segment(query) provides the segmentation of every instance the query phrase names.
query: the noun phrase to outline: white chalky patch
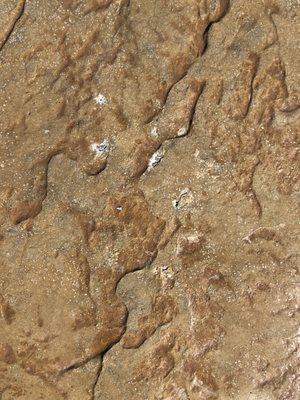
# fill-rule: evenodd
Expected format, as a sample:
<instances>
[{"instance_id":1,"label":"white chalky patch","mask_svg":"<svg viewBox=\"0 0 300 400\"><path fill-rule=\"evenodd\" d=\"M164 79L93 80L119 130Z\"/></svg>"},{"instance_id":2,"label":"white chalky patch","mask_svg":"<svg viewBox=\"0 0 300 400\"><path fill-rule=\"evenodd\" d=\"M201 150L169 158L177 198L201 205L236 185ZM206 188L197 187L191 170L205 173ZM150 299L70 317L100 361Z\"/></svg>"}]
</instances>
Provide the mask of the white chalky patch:
<instances>
[{"instance_id":1,"label":"white chalky patch","mask_svg":"<svg viewBox=\"0 0 300 400\"><path fill-rule=\"evenodd\" d=\"M156 126L152 128L150 132L150 136L152 136L154 138L158 138L159 136L159 131L157 127Z\"/></svg>"},{"instance_id":2,"label":"white chalky patch","mask_svg":"<svg viewBox=\"0 0 300 400\"><path fill-rule=\"evenodd\" d=\"M180 137L186 135L188 131L188 126L183 126L185 127L180 128L177 133L177 137Z\"/></svg>"},{"instance_id":3,"label":"white chalky patch","mask_svg":"<svg viewBox=\"0 0 300 400\"><path fill-rule=\"evenodd\" d=\"M196 389L200 395L200 398L208 398L206 399L212 398L216 398L216 392L206 385L205 385L203 381L199 379L195 376L191 384L192 389Z\"/></svg>"},{"instance_id":4,"label":"white chalky patch","mask_svg":"<svg viewBox=\"0 0 300 400\"><path fill-rule=\"evenodd\" d=\"M163 266L158 266L153 269L153 274L155 275L159 275L163 282L163 283L167 283L167 281L173 278L174 278L175 274L172 268L173 267L170 267L165 265Z\"/></svg>"},{"instance_id":5,"label":"white chalky patch","mask_svg":"<svg viewBox=\"0 0 300 400\"><path fill-rule=\"evenodd\" d=\"M203 240L203 235L202 235L198 233L194 233L187 236L184 235L184 236L179 237L177 244L176 253L178 255L182 254L183 250L184 251L186 244L193 244L197 245L198 244L200 245Z\"/></svg>"},{"instance_id":6,"label":"white chalky patch","mask_svg":"<svg viewBox=\"0 0 300 400\"><path fill-rule=\"evenodd\" d=\"M273 227L260 227L251 231L248 235L243 238L242 237L242 241L244 241L250 244L251 244L253 239L255 239L255 235L257 232L258 234L260 230L264 229L272 231L275 233L279 230L285 227L285 224L281 224L283 223L280 224Z\"/></svg>"},{"instance_id":7,"label":"white chalky patch","mask_svg":"<svg viewBox=\"0 0 300 400\"><path fill-rule=\"evenodd\" d=\"M103 94L98 94L95 98L96 103L99 105L104 105L108 103L108 102L106 98Z\"/></svg>"},{"instance_id":8,"label":"white chalky patch","mask_svg":"<svg viewBox=\"0 0 300 400\"><path fill-rule=\"evenodd\" d=\"M100 143L92 143L90 147L93 152L94 152L96 157L98 157L109 152L109 141L106 139L104 139L104 141Z\"/></svg>"},{"instance_id":9,"label":"white chalky patch","mask_svg":"<svg viewBox=\"0 0 300 400\"><path fill-rule=\"evenodd\" d=\"M181 388L180 388L178 389L177 389L175 394L179 400L188 400L188 397L186 392L185 389Z\"/></svg>"},{"instance_id":10,"label":"white chalky patch","mask_svg":"<svg viewBox=\"0 0 300 400\"><path fill-rule=\"evenodd\" d=\"M163 148L160 148L152 155L148 163L148 171L152 170L161 160L164 156L165 152Z\"/></svg>"},{"instance_id":11,"label":"white chalky patch","mask_svg":"<svg viewBox=\"0 0 300 400\"><path fill-rule=\"evenodd\" d=\"M189 297L188 302L188 306L190 313L190 330L193 331L197 323L197 318L194 311L193 303Z\"/></svg>"},{"instance_id":12,"label":"white chalky patch","mask_svg":"<svg viewBox=\"0 0 300 400\"><path fill-rule=\"evenodd\" d=\"M201 236L200 236L197 234L192 234L194 235L187 236L187 241L190 243L200 243L201 241Z\"/></svg>"}]
</instances>

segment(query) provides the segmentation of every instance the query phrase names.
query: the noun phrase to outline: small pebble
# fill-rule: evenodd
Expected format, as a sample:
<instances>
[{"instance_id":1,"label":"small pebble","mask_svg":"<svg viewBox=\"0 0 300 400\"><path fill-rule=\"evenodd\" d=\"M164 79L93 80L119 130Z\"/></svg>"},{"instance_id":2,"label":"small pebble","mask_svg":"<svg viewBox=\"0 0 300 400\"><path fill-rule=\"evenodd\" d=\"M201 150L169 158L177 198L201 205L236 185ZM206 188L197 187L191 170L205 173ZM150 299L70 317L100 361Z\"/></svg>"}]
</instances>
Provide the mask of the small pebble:
<instances>
[{"instance_id":1,"label":"small pebble","mask_svg":"<svg viewBox=\"0 0 300 400\"><path fill-rule=\"evenodd\" d=\"M193 201L193 195L190 189L189 188L185 188L180 191L178 199L174 199L172 202L173 208L177 210L178 210L190 205Z\"/></svg>"},{"instance_id":2,"label":"small pebble","mask_svg":"<svg viewBox=\"0 0 300 400\"><path fill-rule=\"evenodd\" d=\"M103 142L99 143L92 143L90 147L93 152L95 152L95 156L98 157L109 152L109 141L106 139L104 139Z\"/></svg>"},{"instance_id":3,"label":"small pebble","mask_svg":"<svg viewBox=\"0 0 300 400\"><path fill-rule=\"evenodd\" d=\"M159 137L159 131L157 127L156 126L152 128L150 132L150 136L151 136L156 139Z\"/></svg>"},{"instance_id":4,"label":"small pebble","mask_svg":"<svg viewBox=\"0 0 300 400\"><path fill-rule=\"evenodd\" d=\"M180 128L177 133L177 137L185 136L186 135L188 131L188 127L186 126L181 128Z\"/></svg>"}]
</instances>

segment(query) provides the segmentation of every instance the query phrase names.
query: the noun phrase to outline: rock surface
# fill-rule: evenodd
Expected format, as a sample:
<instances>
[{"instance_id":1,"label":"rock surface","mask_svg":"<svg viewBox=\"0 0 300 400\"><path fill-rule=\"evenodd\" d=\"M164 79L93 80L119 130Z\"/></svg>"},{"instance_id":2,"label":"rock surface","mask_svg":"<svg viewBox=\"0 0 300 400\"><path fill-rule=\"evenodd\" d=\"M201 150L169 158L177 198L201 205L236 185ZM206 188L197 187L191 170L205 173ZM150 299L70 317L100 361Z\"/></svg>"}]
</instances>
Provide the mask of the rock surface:
<instances>
[{"instance_id":1,"label":"rock surface","mask_svg":"<svg viewBox=\"0 0 300 400\"><path fill-rule=\"evenodd\" d=\"M299 267L299 89L299 0L0 0L0 400L297 400L300 392Z\"/></svg>"}]
</instances>

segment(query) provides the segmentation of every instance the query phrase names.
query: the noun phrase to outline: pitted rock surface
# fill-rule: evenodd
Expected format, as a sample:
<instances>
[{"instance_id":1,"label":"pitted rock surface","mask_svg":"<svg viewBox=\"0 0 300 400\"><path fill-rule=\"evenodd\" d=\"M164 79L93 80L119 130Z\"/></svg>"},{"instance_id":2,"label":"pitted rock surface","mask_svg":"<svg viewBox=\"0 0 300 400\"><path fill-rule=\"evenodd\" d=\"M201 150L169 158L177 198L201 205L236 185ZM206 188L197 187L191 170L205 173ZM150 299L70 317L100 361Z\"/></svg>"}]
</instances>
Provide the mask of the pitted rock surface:
<instances>
[{"instance_id":1,"label":"pitted rock surface","mask_svg":"<svg viewBox=\"0 0 300 400\"><path fill-rule=\"evenodd\" d=\"M0 0L0 400L298 400L300 391L299 264L299 61L298 53L300 4L298 0Z\"/></svg>"}]
</instances>

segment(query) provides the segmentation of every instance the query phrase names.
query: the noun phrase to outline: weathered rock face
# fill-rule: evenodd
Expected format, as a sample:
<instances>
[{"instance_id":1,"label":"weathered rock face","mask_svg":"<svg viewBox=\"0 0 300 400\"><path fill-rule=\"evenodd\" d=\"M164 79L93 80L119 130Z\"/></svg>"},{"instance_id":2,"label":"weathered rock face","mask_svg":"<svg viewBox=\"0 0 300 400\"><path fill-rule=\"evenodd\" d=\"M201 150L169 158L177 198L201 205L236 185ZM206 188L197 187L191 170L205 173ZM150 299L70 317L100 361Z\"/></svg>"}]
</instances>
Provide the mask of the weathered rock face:
<instances>
[{"instance_id":1,"label":"weathered rock face","mask_svg":"<svg viewBox=\"0 0 300 400\"><path fill-rule=\"evenodd\" d=\"M0 398L4 400L211 400L297 400L300 392L299 360L299 272L297 262L299 247L299 59L296 54L299 37L299 0L82 0L0 0Z\"/></svg>"}]
</instances>

